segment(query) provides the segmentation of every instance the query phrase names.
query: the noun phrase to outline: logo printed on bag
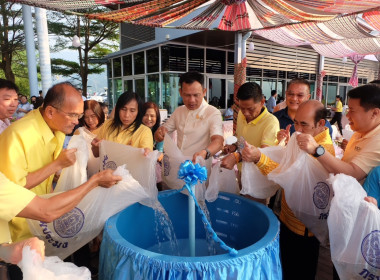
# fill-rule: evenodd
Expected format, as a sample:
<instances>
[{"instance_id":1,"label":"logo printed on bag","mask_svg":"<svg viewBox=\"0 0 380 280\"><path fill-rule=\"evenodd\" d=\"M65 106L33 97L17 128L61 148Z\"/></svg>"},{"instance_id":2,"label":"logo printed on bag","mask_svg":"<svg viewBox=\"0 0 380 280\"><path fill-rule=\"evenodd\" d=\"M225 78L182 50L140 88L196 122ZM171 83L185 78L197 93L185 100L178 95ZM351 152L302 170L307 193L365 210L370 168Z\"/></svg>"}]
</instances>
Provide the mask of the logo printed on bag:
<instances>
[{"instance_id":1,"label":"logo printed on bag","mask_svg":"<svg viewBox=\"0 0 380 280\"><path fill-rule=\"evenodd\" d=\"M316 186L314 187L313 200L314 203L316 207L320 209L324 209L328 206L330 195L330 191L329 187L326 183L322 182L318 182Z\"/></svg>"},{"instance_id":2,"label":"logo printed on bag","mask_svg":"<svg viewBox=\"0 0 380 280\"><path fill-rule=\"evenodd\" d=\"M163 158L164 174L164 176L168 176L170 172L171 166L170 168L170 163L169 156L165 154Z\"/></svg>"},{"instance_id":3,"label":"logo printed on bag","mask_svg":"<svg viewBox=\"0 0 380 280\"><path fill-rule=\"evenodd\" d=\"M116 170L117 166L115 162L113 161L108 161L107 163L108 157L107 155L104 155L103 164L103 170L109 169L114 170Z\"/></svg>"},{"instance_id":4,"label":"logo printed on bag","mask_svg":"<svg viewBox=\"0 0 380 280\"><path fill-rule=\"evenodd\" d=\"M70 238L76 235L82 228L83 227L85 218L83 213L80 209L75 207L75 208L54 221L53 223L54 227L55 230L58 235L63 238Z\"/></svg>"},{"instance_id":5,"label":"logo printed on bag","mask_svg":"<svg viewBox=\"0 0 380 280\"><path fill-rule=\"evenodd\" d=\"M365 237L362 242L361 249L362 254L364 259L365 259L368 264L378 269L380 268L380 231L378 230L374 230Z\"/></svg>"}]
</instances>

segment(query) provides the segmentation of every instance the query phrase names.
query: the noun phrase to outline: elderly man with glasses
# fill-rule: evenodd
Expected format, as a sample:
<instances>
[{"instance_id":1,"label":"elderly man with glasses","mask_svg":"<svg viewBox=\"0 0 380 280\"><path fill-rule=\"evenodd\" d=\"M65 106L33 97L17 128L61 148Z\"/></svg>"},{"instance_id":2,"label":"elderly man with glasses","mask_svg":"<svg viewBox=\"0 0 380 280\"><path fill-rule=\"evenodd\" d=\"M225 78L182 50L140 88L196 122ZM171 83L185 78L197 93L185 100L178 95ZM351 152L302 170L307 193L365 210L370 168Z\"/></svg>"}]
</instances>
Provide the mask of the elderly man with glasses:
<instances>
[{"instance_id":1,"label":"elderly man with glasses","mask_svg":"<svg viewBox=\"0 0 380 280\"><path fill-rule=\"evenodd\" d=\"M30 112L30 113L7 128L0 136L0 151L1 156L0 167L0 171L9 179L15 183L28 189L39 195L50 193L52 189L52 181L56 172L75 163L76 159L75 155L76 149L62 150L65 134L71 133L78 121L83 115L84 104L80 94L76 88L69 83L61 83L55 85L49 89L44 100L43 106ZM28 238L32 236L24 219L20 218L14 218L10 225L12 239L14 242Z\"/></svg>"}]
</instances>

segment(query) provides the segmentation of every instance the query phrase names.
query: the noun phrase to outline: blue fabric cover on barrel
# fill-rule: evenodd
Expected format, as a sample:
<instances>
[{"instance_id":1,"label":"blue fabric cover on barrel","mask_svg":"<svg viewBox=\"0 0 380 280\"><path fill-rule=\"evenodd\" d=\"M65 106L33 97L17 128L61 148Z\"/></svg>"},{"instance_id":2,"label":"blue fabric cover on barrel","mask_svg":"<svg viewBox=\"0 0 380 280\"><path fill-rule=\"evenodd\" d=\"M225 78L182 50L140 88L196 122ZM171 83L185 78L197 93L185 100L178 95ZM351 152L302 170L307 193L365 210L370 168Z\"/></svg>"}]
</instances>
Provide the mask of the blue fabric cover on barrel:
<instances>
[{"instance_id":1,"label":"blue fabric cover on barrel","mask_svg":"<svg viewBox=\"0 0 380 280\"><path fill-rule=\"evenodd\" d=\"M157 242L157 236L154 230L155 224L153 210L140 204L136 203L110 218L105 225L100 254L100 279L145 279L192 279L282 279L279 244L279 222L272 212L265 206L258 203L233 194L221 193L216 201L212 203L207 203L213 228L228 245L238 250L238 255L232 258L228 253L210 256L188 257L166 255L146 250ZM187 195L177 194L168 198L158 197L172 221L175 232L178 239L187 238ZM205 238L204 228L199 218L196 225L196 238Z\"/></svg>"}]
</instances>

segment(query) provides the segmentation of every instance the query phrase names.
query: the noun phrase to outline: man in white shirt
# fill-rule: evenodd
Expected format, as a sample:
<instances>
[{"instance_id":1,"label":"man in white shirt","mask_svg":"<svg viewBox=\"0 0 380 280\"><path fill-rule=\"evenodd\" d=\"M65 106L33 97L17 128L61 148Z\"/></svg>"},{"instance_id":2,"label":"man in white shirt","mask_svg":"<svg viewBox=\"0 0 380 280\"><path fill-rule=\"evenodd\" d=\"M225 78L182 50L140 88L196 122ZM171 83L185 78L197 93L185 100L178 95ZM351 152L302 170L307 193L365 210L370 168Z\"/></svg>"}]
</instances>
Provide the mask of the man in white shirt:
<instances>
[{"instance_id":1,"label":"man in white shirt","mask_svg":"<svg viewBox=\"0 0 380 280\"><path fill-rule=\"evenodd\" d=\"M15 112L17 108L18 104L18 95L17 93L19 89L18 88L13 82L7 80L1 79L0 80L0 135L10 124L10 119Z\"/></svg>"},{"instance_id":2,"label":"man in white shirt","mask_svg":"<svg viewBox=\"0 0 380 280\"><path fill-rule=\"evenodd\" d=\"M21 96L20 104L18 106L16 111L17 115L17 119L19 119L23 117L30 111L33 109L33 105L31 105L28 101L27 97L24 95Z\"/></svg>"},{"instance_id":3,"label":"man in white shirt","mask_svg":"<svg viewBox=\"0 0 380 280\"><path fill-rule=\"evenodd\" d=\"M178 147L185 156L193 156L193 163L198 155L207 160L223 148L223 140L222 117L220 111L214 107L209 105L204 99L207 89L203 87L204 81L204 77L201 73L195 72L188 72L180 76L180 87L179 91L183 101L184 105L177 108L165 124L158 128L154 136L157 142L163 141L166 133L170 133L177 130L177 143Z\"/></svg>"}]
</instances>

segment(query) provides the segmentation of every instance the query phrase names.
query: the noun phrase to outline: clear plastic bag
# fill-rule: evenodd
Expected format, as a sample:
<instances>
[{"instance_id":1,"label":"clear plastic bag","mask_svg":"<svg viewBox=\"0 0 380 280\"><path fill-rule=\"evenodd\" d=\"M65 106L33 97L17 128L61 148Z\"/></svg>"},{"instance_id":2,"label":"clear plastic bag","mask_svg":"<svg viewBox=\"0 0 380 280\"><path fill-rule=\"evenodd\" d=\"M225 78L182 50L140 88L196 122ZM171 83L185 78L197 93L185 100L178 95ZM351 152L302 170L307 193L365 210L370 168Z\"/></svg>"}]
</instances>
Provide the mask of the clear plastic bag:
<instances>
[{"instance_id":1,"label":"clear plastic bag","mask_svg":"<svg viewBox=\"0 0 380 280\"><path fill-rule=\"evenodd\" d=\"M46 256L59 256L62 260L77 250L96 237L102 230L105 222L108 218L134 203L149 199L148 195L143 187L135 180L124 166L119 166L114 174L122 176L123 180L109 189L98 187L94 189L84 197L78 205L72 210L50 223L46 223L38 221L27 219L28 224L33 235L45 241ZM54 193L44 196L47 197L58 194L55 190Z\"/></svg>"},{"instance_id":2,"label":"clear plastic bag","mask_svg":"<svg viewBox=\"0 0 380 280\"><path fill-rule=\"evenodd\" d=\"M297 133L293 133L285 150L285 154L280 162L278 167L268 174L268 179L273 181L278 184L284 189L286 202L295 215L318 239L323 244L328 244L328 234L327 219L329 214L330 204L333 193L331 186L327 181L329 174L321 164L313 157L300 149L297 143L296 137Z\"/></svg>"},{"instance_id":3,"label":"clear plastic bag","mask_svg":"<svg viewBox=\"0 0 380 280\"><path fill-rule=\"evenodd\" d=\"M208 202L212 202L216 200L220 191L232 193L237 194L239 193L239 189L236 177L235 170L233 169L231 170L220 167L221 162L219 160L212 168L208 186L205 194L205 198Z\"/></svg>"},{"instance_id":4,"label":"clear plastic bag","mask_svg":"<svg viewBox=\"0 0 380 280\"><path fill-rule=\"evenodd\" d=\"M249 195L255 198L262 199L271 198L269 197L273 196L280 187L279 185L272 181L268 179L268 177L262 174L259 169L254 163L250 162L243 162L242 165L241 175L242 189L240 193L245 195ZM285 152L285 148L281 146L274 146L272 147L260 148L259 150L264 154L276 162L280 162Z\"/></svg>"},{"instance_id":5,"label":"clear plastic bag","mask_svg":"<svg viewBox=\"0 0 380 280\"><path fill-rule=\"evenodd\" d=\"M91 274L89 270L85 267L78 267L74 264L69 262L64 262L57 257L45 257L44 261L42 261L41 256L37 254L35 250L31 250L29 246L23 247L22 256L22 260L18 264L22 271L24 280L91 280Z\"/></svg>"},{"instance_id":6,"label":"clear plastic bag","mask_svg":"<svg viewBox=\"0 0 380 280\"><path fill-rule=\"evenodd\" d=\"M380 279L380 249L379 245L380 237L380 211L375 205L364 200L367 195L362 187L355 178L342 174L330 177L330 181L334 190L334 196L331 202L330 214L328 219L328 223L330 238L331 257L340 279Z\"/></svg>"}]
</instances>

